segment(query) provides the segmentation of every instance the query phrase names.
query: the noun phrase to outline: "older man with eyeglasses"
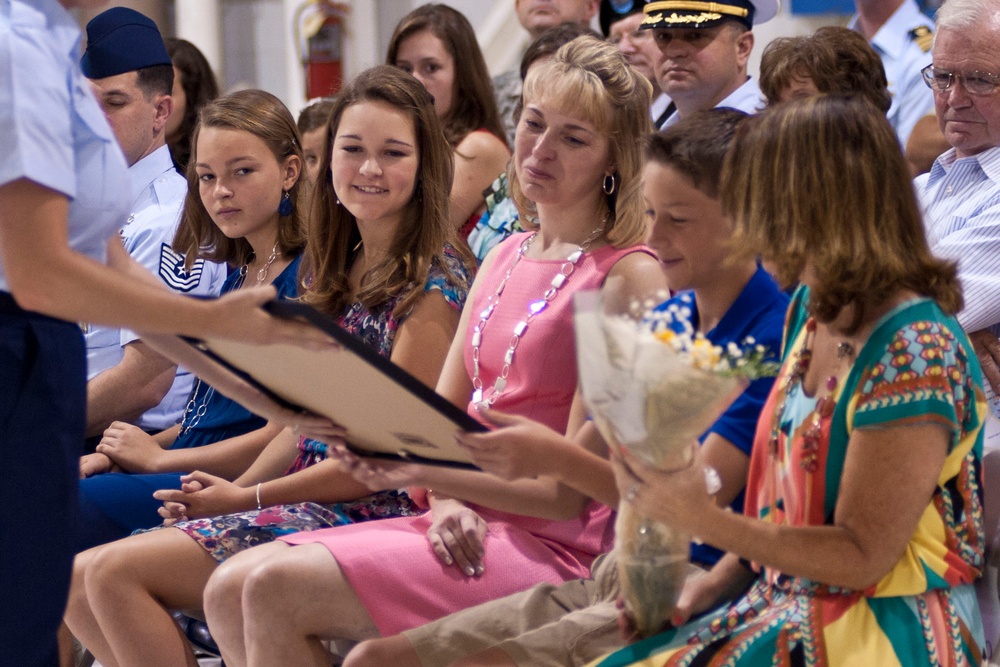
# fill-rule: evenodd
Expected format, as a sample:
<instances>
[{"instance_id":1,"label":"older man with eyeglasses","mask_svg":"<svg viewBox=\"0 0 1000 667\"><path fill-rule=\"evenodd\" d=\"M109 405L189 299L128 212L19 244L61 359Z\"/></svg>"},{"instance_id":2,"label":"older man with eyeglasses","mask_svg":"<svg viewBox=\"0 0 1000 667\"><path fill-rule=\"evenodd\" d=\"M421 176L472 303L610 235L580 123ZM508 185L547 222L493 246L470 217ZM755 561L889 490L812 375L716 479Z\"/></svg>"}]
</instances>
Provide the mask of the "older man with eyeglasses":
<instances>
[{"instance_id":1,"label":"older man with eyeglasses","mask_svg":"<svg viewBox=\"0 0 1000 667\"><path fill-rule=\"evenodd\" d=\"M932 250L938 255L957 261L966 304L958 318L975 345L995 397L990 402L995 415L1000 416L1000 271L1000 0L947 0L939 12L931 65L922 70L925 83L933 90L937 117L941 129L951 148L935 161L930 172L914 180L925 212L925 225Z\"/></svg>"}]
</instances>

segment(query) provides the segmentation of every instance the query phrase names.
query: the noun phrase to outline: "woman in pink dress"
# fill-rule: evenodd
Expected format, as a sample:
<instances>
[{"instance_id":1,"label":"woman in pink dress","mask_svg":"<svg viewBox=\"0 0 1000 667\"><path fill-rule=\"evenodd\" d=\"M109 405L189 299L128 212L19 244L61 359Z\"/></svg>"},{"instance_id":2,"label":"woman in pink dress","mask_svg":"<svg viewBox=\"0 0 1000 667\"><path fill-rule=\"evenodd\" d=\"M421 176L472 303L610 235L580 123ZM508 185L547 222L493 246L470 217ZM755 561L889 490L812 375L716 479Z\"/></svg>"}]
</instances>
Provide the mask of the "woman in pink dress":
<instances>
[{"instance_id":1,"label":"woman in pink dress","mask_svg":"<svg viewBox=\"0 0 1000 667\"><path fill-rule=\"evenodd\" d=\"M524 109L517 129L511 187L526 217L537 221L537 230L509 237L487 257L472 289L436 390L474 416L482 402L502 412L522 415L573 436L585 416L578 395L572 316L572 292L605 286L606 297L624 303L663 287L658 261L640 244L647 230L640 193L641 137L649 130L649 84L631 69L616 48L586 36L564 46L552 61L531 71L524 87ZM544 582L556 583L586 575L593 557L612 546L611 510L546 477L510 482L479 472L403 464L371 471L371 485L387 488L409 485L424 487L430 511L421 516L305 533L241 553L223 564L211 578L204 599L210 625L227 665L328 664L321 639L357 640L397 633L461 609Z\"/></svg>"}]
</instances>

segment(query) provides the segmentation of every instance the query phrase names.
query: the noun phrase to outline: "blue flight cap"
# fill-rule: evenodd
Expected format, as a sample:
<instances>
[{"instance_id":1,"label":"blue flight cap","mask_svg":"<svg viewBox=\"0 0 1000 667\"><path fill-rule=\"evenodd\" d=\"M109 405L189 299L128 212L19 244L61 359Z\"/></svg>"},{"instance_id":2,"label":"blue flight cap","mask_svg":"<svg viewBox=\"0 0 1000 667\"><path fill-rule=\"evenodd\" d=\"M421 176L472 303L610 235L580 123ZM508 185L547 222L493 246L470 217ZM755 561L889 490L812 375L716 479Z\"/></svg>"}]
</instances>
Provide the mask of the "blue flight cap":
<instances>
[{"instance_id":1,"label":"blue flight cap","mask_svg":"<svg viewBox=\"0 0 1000 667\"><path fill-rule=\"evenodd\" d=\"M94 17L86 26L87 46L80 63L83 74L89 79L101 79L156 65L172 65L161 35L155 23L143 14L125 7L114 7Z\"/></svg>"}]
</instances>

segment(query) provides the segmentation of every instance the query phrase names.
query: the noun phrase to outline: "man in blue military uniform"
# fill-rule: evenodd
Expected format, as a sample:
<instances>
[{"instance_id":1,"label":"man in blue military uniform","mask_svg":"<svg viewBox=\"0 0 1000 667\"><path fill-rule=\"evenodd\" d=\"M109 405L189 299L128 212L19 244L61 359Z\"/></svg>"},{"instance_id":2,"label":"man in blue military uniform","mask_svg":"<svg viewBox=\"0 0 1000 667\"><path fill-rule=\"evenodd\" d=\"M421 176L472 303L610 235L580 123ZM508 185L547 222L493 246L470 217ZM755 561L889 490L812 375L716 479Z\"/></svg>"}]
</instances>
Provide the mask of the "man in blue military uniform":
<instances>
[{"instance_id":1,"label":"man in blue military uniform","mask_svg":"<svg viewBox=\"0 0 1000 667\"><path fill-rule=\"evenodd\" d=\"M747 66L754 43L753 27L774 18L779 8L779 0L727 0L708 4L695 0L648 1L644 8L645 18L640 29L651 30L659 51L659 57L655 64L656 74L661 90L673 100L669 111L657 129L669 127L687 115L717 107L729 107L753 114L763 106L762 95L755 79L748 75Z\"/></svg>"},{"instance_id":2,"label":"man in blue military uniform","mask_svg":"<svg viewBox=\"0 0 1000 667\"><path fill-rule=\"evenodd\" d=\"M4 601L0 606L0 664L22 667L55 667L58 663L56 633L64 610L76 540L78 475L75 470L84 433L85 388L84 347L78 322L88 320L141 328L148 333L172 333L198 337L219 336L261 343L300 342L321 350L326 343L307 326L266 316L259 306L276 295L273 287L247 289L208 303L145 284L134 277L147 274L132 261L114 236L129 211L126 163L105 118L78 67L80 31L69 9L97 7L105 0L0 0L0 193L0 395L0 455L4 463L0 483L0 585Z\"/></svg>"},{"instance_id":3,"label":"man in blue military uniform","mask_svg":"<svg viewBox=\"0 0 1000 667\"><path fill-rule=\"evenodd\" d=\"M882 59L892 98L892 105L887 115L900 140L901 145L905 147L916 122L933 111L933 98L921 79L920 70L931 63L931 48L933 41L933 23L919 8L916 0L854 0L857 12L848 26L863 35Z\"/></svg>"},{"instance_id":4,"label":"man in blue military uniform","mask_svg":"<svg viewBox=\"0 0 1000 667\"><path fill-rule=\"evenodd\" d=\"M88 45L80 63L84 74L88 77L129 165L131 207L120 232L127 252L172 290L186 295L217 296L225 276L224 266L197 260L191 270L185 271L183 256L171 249L187 189L186 179L175 171L165 141L165 127L172 108L173 66L154 21L133 10L118 6L101 13L87 25ZM132 331L102 326L85 327L88 369L87 436L95 441L114 420L131 422L150 432L162 430L178 422L193 384L190 374L151 350ZM100 469L105 457L97 454L90 463Z\"/></svg>"}]
</instances>

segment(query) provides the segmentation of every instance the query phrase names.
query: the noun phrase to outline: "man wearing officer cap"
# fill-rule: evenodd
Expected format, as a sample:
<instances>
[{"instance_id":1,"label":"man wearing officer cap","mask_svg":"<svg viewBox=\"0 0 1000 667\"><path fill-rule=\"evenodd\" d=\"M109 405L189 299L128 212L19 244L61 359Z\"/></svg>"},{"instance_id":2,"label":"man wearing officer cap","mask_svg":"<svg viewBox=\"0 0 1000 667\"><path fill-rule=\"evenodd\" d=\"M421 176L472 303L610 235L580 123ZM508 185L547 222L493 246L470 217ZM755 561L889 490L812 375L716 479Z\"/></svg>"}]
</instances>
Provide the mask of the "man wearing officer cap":
<instances>
[{"instance_id":1,"label":"man wearing officer cap","mask_svg":"<svg viewBox=\"0 0 1000 667\"><path fill-rule=\"evenodd\" d=\"M749 113L755 113L761 107L761 93L755 80L747 74L747 64L754 44L753 27L774 17L779 9L779 0L724 0L717 2L706 2L702 0L662 0L645 3L644 11L646 16L640 29L651 30L659 52L656 71L661 90L672 99L674 110L659 127L668 127L687 114L716 107L730 107Z\"/></svg>"},{"instance_id":2,"label":"man wearing officer cap","mask_svg":"<svg viewBox=\"0 0 1000 667\"><path fill-rule=\"evenodd\" d=\"M658 58L658 50L653 42L652 33L639 29L645 17L643 11L647 0L602 0L599 11L599 22L602 33L608 41L619 49L630 64L649 80L653 88L652 100L650 111L654 127L658 127L673 110L668 111L671 99L660 90L654 65Z\"/></svg>"},{"instance_id":3,"label":"man wearing officer cap","mask_svg":"<svg viewBox=\"0 0 1000 667\"><path fill-rule=\"evenodd\" d=\"M198 260L190 271L184 271L182 256L171 249L187 189L186 179L175 171L165 140L165 126L172 109L173 66L155 23L144 15L125 7L115 7L96 16L86 27L88 44L80 65L93 88L129 166L132 206L128 218L122 221L122 240L129 254L175 292L203 296L216 296L225 277L223 266ZM154 352L128 330L88 325L85 329L88 370L87 434L92 446L114 420L133 422L148 432L159 431L178 423L192 384L190 373L179 371L175 365ZM97 454L86 457L81 465L87 474L105 471L110 465L106 456Z\"/></svg>"}]
</instances>

